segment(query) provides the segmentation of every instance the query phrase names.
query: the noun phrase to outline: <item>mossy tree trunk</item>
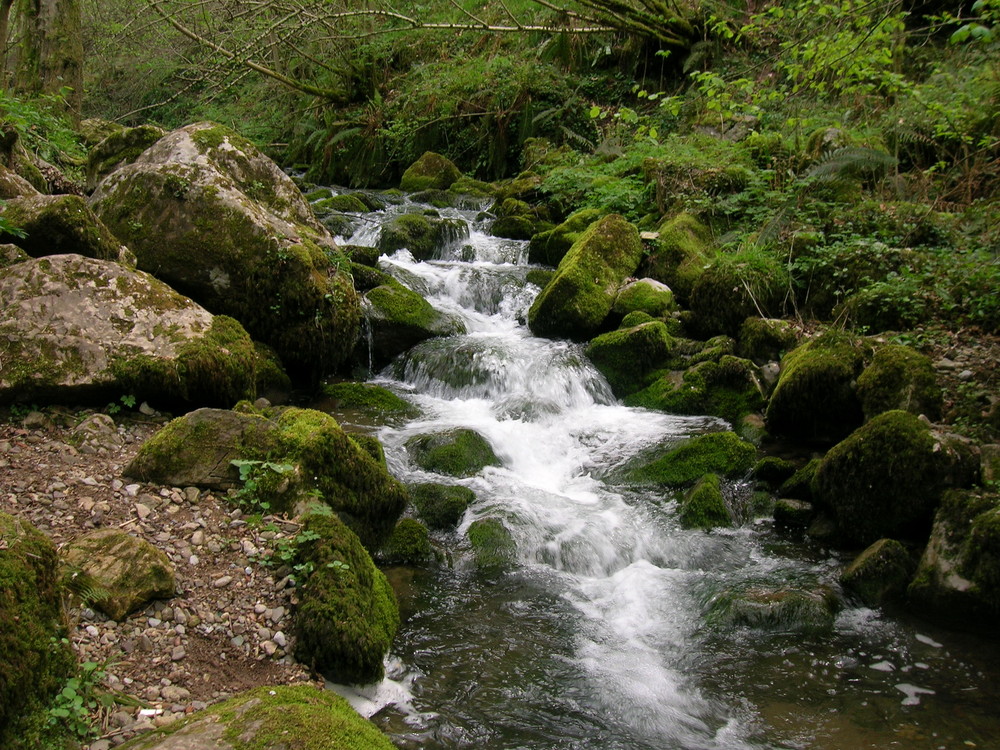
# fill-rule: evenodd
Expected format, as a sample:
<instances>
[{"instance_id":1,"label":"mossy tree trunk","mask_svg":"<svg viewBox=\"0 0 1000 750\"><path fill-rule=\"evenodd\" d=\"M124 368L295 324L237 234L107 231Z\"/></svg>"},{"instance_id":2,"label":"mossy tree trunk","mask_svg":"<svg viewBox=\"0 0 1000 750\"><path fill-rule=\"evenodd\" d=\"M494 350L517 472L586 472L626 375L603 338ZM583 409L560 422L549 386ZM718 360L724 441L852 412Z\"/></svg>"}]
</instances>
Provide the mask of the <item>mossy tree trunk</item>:
<instances>
[{"instance_id":1,"label":"mossy tree trunk","mask_svg":"<svg viewBox=\"0 0 1000 750\"><path fill-rule=\"evenodd\" d=\"M16 15L21 31L16 74L17 90L30 94L56 94L66 89L66 103L70 115L78 119L81 111L83 88L83 57L82 22L80 0L17 0Z\"/></svg>"}]
</instances>

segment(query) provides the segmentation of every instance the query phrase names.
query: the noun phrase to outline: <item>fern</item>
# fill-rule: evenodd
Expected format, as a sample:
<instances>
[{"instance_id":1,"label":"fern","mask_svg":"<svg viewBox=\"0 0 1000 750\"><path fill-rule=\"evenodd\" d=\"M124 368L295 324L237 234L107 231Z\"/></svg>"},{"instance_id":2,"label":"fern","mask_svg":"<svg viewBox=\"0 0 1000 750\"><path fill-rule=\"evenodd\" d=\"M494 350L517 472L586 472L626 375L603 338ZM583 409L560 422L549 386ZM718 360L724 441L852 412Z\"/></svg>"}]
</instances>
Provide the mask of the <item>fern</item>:
<instances>
[{"instance_id":1,"label":"fern","mask_svg":"<svg viewBox=\"0 0 1000 750\"><path fill-rule=\"evenodd\" d=\"M108 588L94 577L75 566L65 566L62 578L62 585L65 591L72 597L82 602L85 606L89 606L108 598L112 593Z\"/></svg>"},{"instance_id":2,"label":"fern","mask_svg":"<svg viewBox=\"0 0 1000 750\"><path fill-rule=\"evenodd\" d=\"M863 147L841 147L822 157L819 162L808 171L805 177L824 182L832 182L850 180L876 179L882 176L897 164L896 158L882 151Z\"/></svg>"}]
</instances>

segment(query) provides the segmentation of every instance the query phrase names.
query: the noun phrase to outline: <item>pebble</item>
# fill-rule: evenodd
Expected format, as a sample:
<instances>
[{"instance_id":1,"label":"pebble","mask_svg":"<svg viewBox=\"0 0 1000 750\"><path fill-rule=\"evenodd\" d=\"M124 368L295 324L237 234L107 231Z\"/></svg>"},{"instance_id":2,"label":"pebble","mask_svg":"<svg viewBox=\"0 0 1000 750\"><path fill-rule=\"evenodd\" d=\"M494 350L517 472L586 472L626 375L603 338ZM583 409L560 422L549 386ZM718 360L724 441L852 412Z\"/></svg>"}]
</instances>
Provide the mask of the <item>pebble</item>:
<instances>
[{"instance_id":1,"label":"pebble","mask_svg":"<svg viewBox=\"0 0 1000 750\"><path fill-rule=\"evenodd\" d=\"M269 656L273 656L276 652L278 648L277 644L270 640L266 640L261 642L261 647L264 652Z\"/></svg>"},{"instance_id":2,"label":"pebble","mask_svg":"<svg viewBox=\"0 0 1000 750\"><path fill-rule=\"evenodd\" d=\"M171 651L171 661L180 661L186 657L186 649L182 646L174 646Z\"/></svg>"},{"instance_id":3,"label":"pebble","mask_svg":"<svg viewBox=\"0 0 1000 750\"><path fill-rule=\"evenodd\" d=\"M127 495L131 497L137 497L140 489L140 484L129 484L124 487L124 490Z\"/></svg>"},{"instance_id":4,"label":"pebble","mask_svg":"<svg viewBox=\"0 0 1000 750\"><path fill-rule=\"evenodd\" d=\"M192 534L190 538L190 542L192 546L202 546L205 542L205 535L203 530L199 529Z\"/></svg>"},{"instance_id":5,"label":"pebble","mask_svg":"<svg viewBox=\"0 0 1000 750\"><path fill-rule=\"evenodd\" d=\"M190 691L182 687L174 685L170 685L162 688L160 691L163 701L171 703L182 703L187 701L190 697Z\"/></svg>"},{"instance_id":6,"label":"pebble","mask_svg":"<svg viewBox=\"0 0 1000 750\"><path fill-rule=\"evenodd\" d=\"M109 740L103 739L94 742L89 745L89 750L110 750L111 745Z\"/></svg>"},{"instance_id":7,"label":"pebble","mask_svg":"<svg viewBox=\"0 0 1000 750\"><path fill-rule=\"evenodd\" d=\"M152 510L148 506L142 503L137 503L135 506L136 513L141 520L145 520L150 514L151 516Z\"/></svg>"},{"instance_id":8,"label":"pebble","mask_svg":"<svg viewBox=\"0 0 1000 750\"><path fill-rule=\"evenodd\" d=\"M227 575L219 578L213 581L213 587L218 588L224 588L228 586L233 580L232 576Z\"/></svg>"},{"instance_id":9,"label":"pebble","mask_svg":"<svg viewBox=\"0 0 1000 750\"><path fill-rule=\"evenodd\" d=\"M284 648L287 646L287 639L285 635L282 631L278 631L273 634L272 639L279 647Z\"/></svg>"}]
</instances>

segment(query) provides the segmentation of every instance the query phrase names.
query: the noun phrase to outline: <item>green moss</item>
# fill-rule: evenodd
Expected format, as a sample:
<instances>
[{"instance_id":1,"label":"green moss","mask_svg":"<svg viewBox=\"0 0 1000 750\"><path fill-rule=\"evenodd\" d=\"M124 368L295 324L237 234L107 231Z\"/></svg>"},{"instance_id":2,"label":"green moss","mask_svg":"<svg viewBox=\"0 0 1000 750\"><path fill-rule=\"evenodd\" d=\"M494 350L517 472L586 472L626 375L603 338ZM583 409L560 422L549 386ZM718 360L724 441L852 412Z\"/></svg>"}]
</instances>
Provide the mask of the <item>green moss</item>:
<instances>
[{"instance_id":1,"label":"green moss","mask_svg":"<svg viewBox=\"0 0 1000 750\"><path fill-rule=\"evenodd\" d=\"M757 462L753 469L753 477L759 482L774 489L780 486L794 475L797 466L791 461L775 456L766 456Z\"/></svg>"},{"instance_id":2,"label":"green moss","mask_svg":"<svg viewBox=\"0 0 1000 750\"><path fill-rule=\"evenodd\" d=\"M834 333L828 333L799 346L782 359L780 376L768 404L766 416L769 429L774 433L808 441L837 441L862 423L861 406L855 391L855 380L862 369L865 353L864 347L849 337Z\"/></svg>"},{"instance_id":3,"label":"green moss","mask_svg":"<svg viewBox=\"0 0 1000 750\"><path fill-rule=\"evenodd\" d=\"M648 313L640 311L637 311L626 314L619 326L619 330L629 329L647 323L652 322L656 319Z\"/></svg>"},{"instance_id":4,"label":"green moss","mask_svg":"<svg viewBox=\"0 0 1000 750\"><path fill-rule=\"evenodd\" d=\"M433 529L451 529L457 526L466 510L476 499L475 493L470 489L456 485L446 485L434 483L423 483L410 487L412 501L422 519Z\"/></svg>"},{"instance_id":5,"label":"green moss","mask_svg":"<svg viewBox=\"0 0 1000 750\"><path fill-rule=\"evenodd\" d=\"M879 606L891 599L899 597L905 592L915 567L914 562L905 547L896 540L888 539L880 539L871 545L855 558L842 573L840 579L841 584L860 598L868 606Z\"/></svg>"},{"instance_id":6,"label":"green moss","mask_svg":"<svg viewBox=\"0 0 1000 750\"><path fill-rule=\"evenodd\" d=\"M738 351L740 355L760 364L778 360L786 353L795 348L798 340L798 334L794 324L786 320L749 317L741 324L738 336Z\"/></svg>"},{"instance_id":7,"label":"green moss","mask_svg":"<svg viewBox=\"0 0 1000 750\"><path fill-rule=\"evenodd\" d=\"M975 516L971 522L965 558L960 570L976 587L978 596L982 599L997 619L1000 619L1000 500L996 494L992 496L994 507Z\"/></svg>"},{"instance_id":8,"label":"green moss","mask_svg":"<svg viewBox=\"0 0 1000 750\"><path fill-rule=\"evenodd\" d=\"M918 537L927 535L933 512L947 483L964 481L962 465L967 459L963 449L932 434L930 427L911 413L896 410L880 414L829 451L816 471L812 486L814 497L834 511L840 530L847 540L866 545L882 537L905 538L912 535Z\"/></svg>"},{"instance_id":9,"label":"green moss","mask_svg":"<svg viewBox=\"0 0 1000 750\"><path fill-rule=\"evenodd\" d=\"M822 459L817 457L812 459L799 469L779 487L779 494L783 497L793 498L808 501L812 499L812 483Z\"/></svg>"},{"instance_id":10,"label":"green moss","mask_svg":"<svg viewBox=\"0 0 1000 750\"><path fill-rule=\"evenodd\" d=\"M450 186L462 177L460 170L449 159L436 153L427 151L403 173L400 184L401 191L412 192L429 189L447 190Z\"/></svg>"},{"instance_id":11,"label":"green moss","mask_svg":"<svg viewBox=\"0 0 1000 750\"><path fill-rule=\"evenodd\" d=\"M357 196L346 194L341 194L324 198L312 204L314 210L317 214L327 212L367 213L368 208Z\"/></svg>"},{"instance_id":12,"label":"green moss","mask_svg":"<svg viewBox=\"0 0 1000 750\"><path fill-rule=\"evenodd\" d=\"M510 532L499 518L485 518L474 521L468 529L468 537L477 566L483 571L494 571L507 567L513 562L516 552L516 545Z\"/></svg>"},{"instance_id":13,"label":"green moss","mask_svg":"<svg viewBox=\"0 0 1000 750\"><path fill-rule=\"evenodd\" d=\"M586 340L599 332L612 307L615 295L622 281L635 271L644 253L637 230L621 216L611 214L592 224L580 237L560 263L555 275L533 302L528 314L529 327L535 335Z\"/></svg>"},{"instance_id":14,"label":"green moss","mask_svg":"<svg viewBox=\"0 0 1000 750\"><path fill-rule=\"evenodd\" d=\"M826 633L832 630L835 616L842 605L833 590L825 586L817 586L813 588L785 587L763 584L749 584L742 587L728 590L714 596L707 604L705 617L709 624L718 628L746 627L758 630L816 634Z\"/></svg>"},{"instance_id":15,"label":"green moss","mask_svg":"<svg viewBox=\"0 0 1000 750\"><path fill-rule=\"evenodd\" d=\"M115 261L119 259L121 244L98 218L82 198L75 195L29 196L8 201L5 206L3 216L10 224L24 231L25 236L21 237L0 233L0 241L16 244L33 257L64 254L77 254L92 258Z\"/></svg>"},{"instance_id":16,"label":"green moss","mask_svg":"<svg viewBox=\"0 0 1000 750\"><path fill-rule=\"evenodd\" d=\"M457 220L407 213L396 217L382 226L378 242L379 252L390 254L405 247L417 260L428 260L435 257L440 247L466 236L467 228L465 224Z\"/></svg>"},{"instance_id":17,"label":"green moss","mask_svg":"<svg viewBox=\"0 0 1000 750\"><path fill-rule=\"evenodd\" d=\"M631 313L638 311L644 312L656 318L662 318L668 315L677 308L672 291L661 283L651 279L641 279L627 284L620 289L614 303L612 311L615 315L626 316Z\"/></svg>"},{"instance_id":18,"label":"green moss","mask_svg":"<svg viewBox=\"0 0 1000 750\"><path fill-rule=\"evenodd\" d=\"M443 433L416 436L407 441L406 446L407 451L417 465L426 470L453 476L462 477L475 475L487 466L502 466L487 440L475 431L468 429L454 429Z\"/></svg>"},{"instance_id":19,"label":"green moss","mask_svg":"<svg viewBox=\"0 0 1000 750\"><path fill-rule=\"evenodd\" d=\"M673 346L673 340L662 322L657 321L642 324L632 328L620 329L598 336L590 342L585 353L595 366L606 378L616 396L623 398L641 388L650 372L663 365Z\"/></svg>"},{"instance_id":20,"label":"green moss","mask_svg":"<svg viewBox=\"0 0 1000 750\"><path fill-rule=\"evenodd\" d=\"M379 463L383 468L387 468L384 448L380 441L374 435L370 435L358 433L352 433L350 438L360 449L369 455Z\"/></svg>"},{"instance_id":21,"label":"green moss","mask_svg":"<svg viewBox=\"0 0 1000 750\"><path fill-rule=\"evenodd\" d=\"M326 397L334 400L336 408L346 408L359 409L374 416L391 414L406 417L416 417L420 412L414 405L387 389L373 384L353 382L342 382L322 386L322 393Z\"/></svg>"},{"instance_id":22,"label":"green moss","mask_svg":"<svg viewBox=\"0 0 1000 750\"><path fill-rule=\"evenodd\" d=\"M298 547L296 563L309 566L314 570L301 587L295 619L295 657L335 682L364 684L379 681L383 675L383 658L389 649L398 627L399 617L395 597L384 575L378 570L355 534L334 516L313 514L306 517L303 524L304 535L317 537L303 542Z\"/></svg>"},{"instance_id":23,"label":"green moss","mask_svg":"<svg viewBox=\"0 0 1000 750\"><path fill-rule=\"evenodd\" d=\"M551 223L540 223L528 216L518 215L520 216L508 216L497 218L491 226L490 232L493 236L517 240L528 240L539 231L543 231L542 227L551 227Z\"/></svg>"},{"instance_id":24,"label":"green moss","mask_svg":"<svg viewBox=\"0 0 1000 750\"><path fill-rule=\"evenodd\" d=\"M715 473L728 477L739 477L745 475L752 468L756 453L754 446L743 441L732 432L717 432L695 437L651 461L641 459L629 463L620 475L625 481L672 486L681 486L693 483L706 474Z\"/></svg>"},{"instance_id":25,"label":"green moss","mask_svg":"<svg viewBox=\"0 0 1000 750\"><path fill-rule=\"evenodd\" d=\"M410 518L403 518L397 524L383 548L380 556L389 564L421 565L431 562L435 559L434 550L430 542L427 528L417 520Z\"/></svg>"},{"instance_id":26,"label":"green moss","mask_svg":"<svg viewBox=\"0 0 1000 750\"><path fill-rule=\"evenodd\" d=\"M57 554L54 544L28 522L0 512L0 539L3 543L0 553L0 744L6 748L30 749L39 746L34 735L40 723L35 719L45 709L65 679L71 675L75 667L75 658L66 638L68 634L62 606Z\"/></svg>"},{"instance_id":27,"label":"green moss","mask_svg":"<svg viewBox=\"0 0 1000 750\"><path fill-rule=\"evenodd\" d=\"M747 250L732 254L720 255L695 281L690 291L689 308L694 314L695 327L704 336L722 334L736 336L746 318L755 315L766 316L780 314L782 302L789 288L789 276L784 264L765 252L757 250Z\"/></svg>"},{"instance_id":28,"label":"green moss","mask_svg":"<svg viewBox=\"0 0 1000 750\"><path fill-rule=\"evenodd\" d=\"M888 410L901 409L918 415L924 414L933 421L940 418L942 399L942 391L937 382L935 370L929 358L905 346L899 345L887 345L877 349L871 363L861 374L857 382L857 392L866 419L870 419L878 414Z\"/></svg>"},{"instance_id":29,"label":"green moss","mask_svg":"<svg viewBox=\"0 0 1000 750\"><path fill-rule=\"evenodd\" d=\"M721 491L720 479L717 474L711 473L703 476L683 497L680 503L679 521L684 528L695 528L707 530L720 526L730 526L732 522L731 516Z\"/></svg>"},{"instance_id":30,"label":"green moss","mask_svg":"<svg viewBox=\"0 0 1000 750\"><path fill-rule=\"evenodd\" d=\"M539 232L530 238L529 247L529 262L557 267L561 260L585 230L602 216L600 209L588 208L577 212L571 215L561 224L554 228Z\"/></svg>"},{"instance_id":31,"label":"green moss","mask_svg":"<svg viewBox=\"0 0 1000 750\"><path fill-rule=\"evenodd\" d=\"M265 344L258 342L254 342L255 360L255 392L260 396L274 400L282 398L292 390L291 380L285 371L277 352Z\"/></svg>"},{"instance_id":32,"label":"green moss","mask_svg":"<svg viewBox=\"0 0 1000 750\"><path fill-rule=\"evenodd\" d=\"M658 229L659 236L644 266L646 275L669 286L682 304L686 304L696 281L715 257L710 230L689 214L680 214L663 222Z\"/></svg>"},{"instance_id":33,"label":"green moss","mask_svg":"<svg viewBox=\"0 0 1000 750\"><path fill-rule=\"evenodd\" d=\"M809 527L816 515L813 505L809 502L788 497L783 497L775 500L773 511L775 525L779 527L787 527L804 529Z\"/></svg>"},{"instance_id":34,"label":"green moss","mask_svg":"<svg viewBox=\"0 0 1000 750\"><path fill-rule=\"evenodd\" d=\"M134 128L119 128L113 131L89 152L87 166L87 182L90 187L96 186L100 180L121 165L132 163L150 146L164 135L163 129L150 125L142 125Z\"/></svg>"}]
</instances>

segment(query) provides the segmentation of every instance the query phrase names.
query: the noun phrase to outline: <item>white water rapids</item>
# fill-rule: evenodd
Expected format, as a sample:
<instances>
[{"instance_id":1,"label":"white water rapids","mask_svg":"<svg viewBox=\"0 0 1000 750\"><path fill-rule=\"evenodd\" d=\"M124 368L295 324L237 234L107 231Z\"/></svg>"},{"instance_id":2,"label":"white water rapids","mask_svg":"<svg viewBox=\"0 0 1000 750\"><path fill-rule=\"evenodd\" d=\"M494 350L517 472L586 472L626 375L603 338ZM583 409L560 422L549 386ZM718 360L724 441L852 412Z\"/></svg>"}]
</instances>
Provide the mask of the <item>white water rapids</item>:
<instances>
[{"instance_id":1,"label":"white water rapids","mask_svg":"<svg viewBox=\"0 0 1000 750\"><path fill-rule=\"evenodd\" d=\"M826 653L800 646L798 636L757 648L749 631L724 638L723 653L702 619L706 600L727 582L802 577L830 579L834 564L825 555L799 562L767 548L752 526L709 533L679 528L673 495L614 486L605 480L609 472L639 452L727 426L714 418L680 417L621 406L577 344L534 338L523 323L537 287L526 282L526 243L490 237L474 211L444 210L441 214L469 222L469 238L442 249L439 260L416 262L405 250L380 260L382 268L464 323L468 334L427 341L404 355L375 380L420 406L420 419L379 430L391 472L405 482L461 483L478 495L454 536L442 542L454 551L452 565L419 577L411 609L397 641L391 680L372 692L368 714L393 701L380 722L403 748L595 748L599 750L693 750L823 746L813 742L829 719L824 715L853 668L864 673L866 661L896 653L900 664L908 663L912 640L869 610L850 610L838 620L837 641ZM410 437L457 427L471 428L487 438L503 465L463 481L428 473L411 464L403 446ZM508 573L483 577L472 566L463 539L470 524L480 518L501 518L517 544L517 565ZM776 734L768 724L781 709L761 706L776 680L789 683L775 689L774 704L796 700L799 675L816 695L816 719ZM379 224L371 223L346 241L363 245L377 244ZM890 696L894 711L902 696L888 684L877 683L870 693ZM368 217L384 220L401 211L427 208L407 203ZM753 688L731 683L737 680L757 681Z\"/></svg>"}]
</instances>

